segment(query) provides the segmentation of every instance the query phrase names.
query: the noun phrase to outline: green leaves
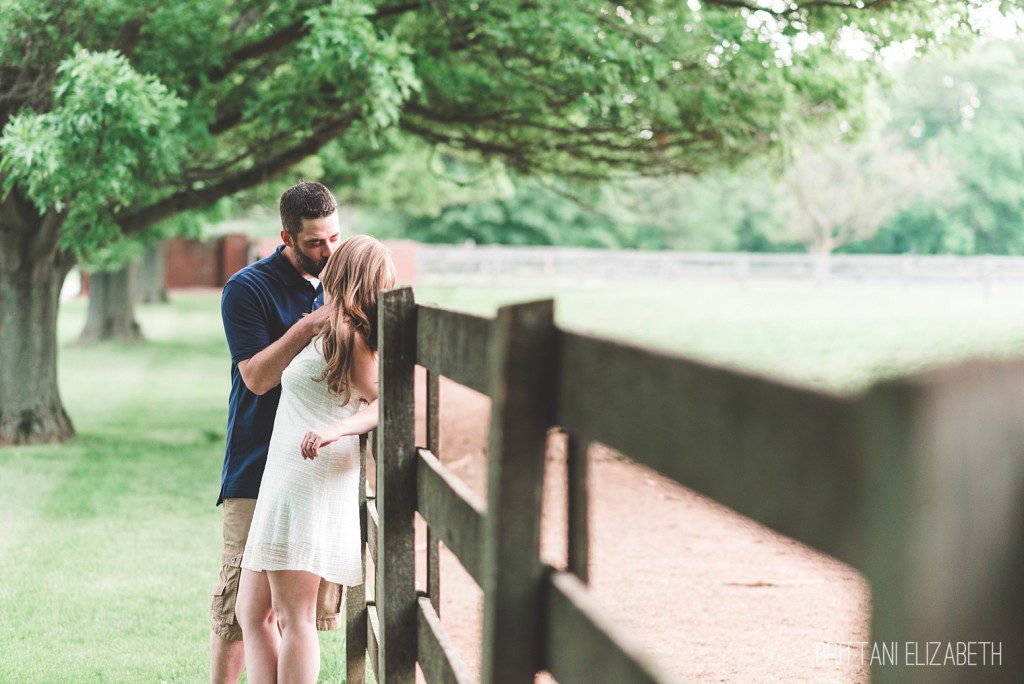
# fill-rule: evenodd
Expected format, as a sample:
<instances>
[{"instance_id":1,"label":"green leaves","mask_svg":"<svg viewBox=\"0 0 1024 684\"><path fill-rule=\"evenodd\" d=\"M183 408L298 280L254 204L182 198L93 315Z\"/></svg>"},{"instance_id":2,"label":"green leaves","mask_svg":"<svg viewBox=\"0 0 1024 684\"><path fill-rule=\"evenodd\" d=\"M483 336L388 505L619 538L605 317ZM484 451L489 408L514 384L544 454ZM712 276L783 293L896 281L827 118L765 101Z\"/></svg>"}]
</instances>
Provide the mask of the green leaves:
<instances>
[{"instance_id":1,"label":"green leaves","mask_svg":"<svg viewBox=\"0 0 1024 684\"><path fill-rule=\"evenodd\" d=\"M871 54L904 37L925 41L950 31L986 0L893 0L870 10L814 2L748 3L775 11L752 11L725 0L639 0L628 5L572 0L440 2L284 0L82 0L78 2L0 0L0 127L0 166L5 192L21 192L43 212L67 212L64 242L85 251L116 236L119 217L133 232L266 181L343 135L345 148L386 149L405 133L471 160L500 162L516 173L599 179L640 173L650 175L707 171L762 155L808 127L845 125L855 130L875 113L864 105L864 91L875 75L875 60L854 61L839 46L853 34ZM356 179L366 168L356 162L347 175Z\"/></svg>"},{"instance_id":2,"label":"green leaves","mask_svg":"<svg viewBox=\"0 0 1024 684\"><path fill-rule=\"evenodd\" d=\"M247 104L247 116L270 129L293 127L305 130L311 122L345 118L363 122L372 136L384 131L397 122L403 105L420 84L410 59L410 48L393 36L380 33L368 17L374 8L366 3L331 2L328 6L305 12L308 34L297 42L291 59L281 65Z\"/></svg>"},{"instance_id":3,"label":"green leaves","mask_svg":"<svg viewBox=\"0 0 1024 684\"><path fill-rule=\"evenodd\" d=\"M168 177L175 171L185 147L176 132L182 102L153 77L137 73L124 57L113 51L95 53L82 49L59 65L57 83L53 90L53 109L42 114L24 110L10 119L0 135L0 171L4 176L4 193L19 188L36 206L41 214L51 211L67 213L64 243L84 252L117 235L116 215L118 210L151 193L151 183Z\"/></svg>"}]
</instances>

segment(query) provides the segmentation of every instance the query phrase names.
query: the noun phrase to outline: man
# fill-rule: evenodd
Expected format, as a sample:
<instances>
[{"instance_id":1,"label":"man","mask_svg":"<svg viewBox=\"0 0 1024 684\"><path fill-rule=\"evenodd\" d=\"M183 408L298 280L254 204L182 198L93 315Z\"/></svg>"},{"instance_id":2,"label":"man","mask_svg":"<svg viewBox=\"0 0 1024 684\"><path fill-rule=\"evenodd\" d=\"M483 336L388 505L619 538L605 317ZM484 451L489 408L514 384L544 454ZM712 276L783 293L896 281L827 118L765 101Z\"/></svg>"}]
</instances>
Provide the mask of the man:
<instances>
[{"instance_id":1,"label":"man","mask_svg":"<svg viewBox=\"0 0 1024 684\"><path fill-rule=\"evenodd\" d=\"M281 372L326 324L327 308L321 308L324 293L317 277L341 241L337 202L328 189L320 183L304 182L287 189L280 198L281 238L284 243L270 256L235 273L226 284L222 297L222 318L232 360L226 449L221 490L216 505L224 504L222 566L213 593L211 608L211 682L237 682L245 666L242 634L234 614L242 558L265 465L281 388ZM342 590L339 585L324 581L319 588L316 626L323 631L338 628Z\"/></svg>"}]
</instances>

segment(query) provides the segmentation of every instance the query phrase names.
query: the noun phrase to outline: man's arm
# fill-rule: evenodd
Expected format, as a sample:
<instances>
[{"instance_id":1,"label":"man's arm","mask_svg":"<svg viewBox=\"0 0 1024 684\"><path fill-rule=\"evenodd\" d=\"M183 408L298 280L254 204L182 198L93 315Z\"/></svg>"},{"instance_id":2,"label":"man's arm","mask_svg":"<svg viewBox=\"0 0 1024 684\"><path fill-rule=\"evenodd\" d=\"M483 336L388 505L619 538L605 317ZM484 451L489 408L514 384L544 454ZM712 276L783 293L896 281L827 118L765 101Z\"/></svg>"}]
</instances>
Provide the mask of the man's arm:
<instances>
[{"instance_id":1,"label":"man's arm","mask_svg":"<svg viewBox=\"0 0 1024 684\"><path fill-rule=\"evenodd\" d=\"M255 394L262 395L280 384L283 371L291 361L310 341L322 328L328 319L328 307L321 307L312 313L304 316L298 321L280 338L250 358L236 363L246 387Z\"/></svg>"}]
</instances>

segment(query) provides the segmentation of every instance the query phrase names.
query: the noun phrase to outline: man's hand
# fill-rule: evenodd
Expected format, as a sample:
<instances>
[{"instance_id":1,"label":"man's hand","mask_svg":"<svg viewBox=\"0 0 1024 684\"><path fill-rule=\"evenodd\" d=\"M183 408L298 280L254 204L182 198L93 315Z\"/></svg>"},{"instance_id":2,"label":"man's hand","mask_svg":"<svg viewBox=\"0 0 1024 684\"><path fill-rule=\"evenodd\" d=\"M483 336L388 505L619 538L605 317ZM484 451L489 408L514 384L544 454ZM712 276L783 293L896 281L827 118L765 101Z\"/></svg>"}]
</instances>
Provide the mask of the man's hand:
<instances>
[{"instance_id":1,"label":"man's hand","mask_svg":"<svg viewBox=\"0 0 1024 684\"><path fill-rule=\"evenodd\" d=\"M302 441L300 447L303 459L315 459L318 455L318 448L325 447L346 435L344 428L343 430L344 420L340 422L317 430L312 430L308 431Z\"/></svg>"},{"instance_id":2,"label":"man's hand","mask_svg":"<svg viewBox=\"0 0 1024 684\"><path fill-rule=\"evenodd\" d=\"M322 306L312 312L303 314L302 322L309 328L311 336L315 336L321 332L328 323L330 314L329 307Z\"/></svg>"}]
</instances>

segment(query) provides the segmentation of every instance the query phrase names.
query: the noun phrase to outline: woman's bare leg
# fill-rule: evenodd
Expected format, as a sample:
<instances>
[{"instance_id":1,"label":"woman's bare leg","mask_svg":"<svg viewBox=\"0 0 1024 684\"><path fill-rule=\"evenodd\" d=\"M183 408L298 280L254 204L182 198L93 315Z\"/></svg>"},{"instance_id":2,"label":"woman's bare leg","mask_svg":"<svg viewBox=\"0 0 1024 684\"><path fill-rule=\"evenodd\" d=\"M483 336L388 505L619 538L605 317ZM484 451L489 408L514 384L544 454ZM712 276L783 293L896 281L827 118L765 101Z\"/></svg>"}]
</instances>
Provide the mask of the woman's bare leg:
<instances>
[{"instance_id":1,"label":"woman's bare leg","mask_svg":"<svg viewBox=\"0 0 1024 684\"><path fill-rule=\"evenodd\" d=\"M276 681L281 637L278 630L276 614L273 608L270 584L267 577L267 572L258 572L243 568L240 579L235 613L242 629L245 646L245 661L248 681L252 684L272 683Z\"/></svg>"},{"instance_id":2,"label":"woman's bare leg","mask_svg":"<svg viewBox=\"0 0 1024 684\"><path fill-rule=\"evenodd\" d=\"M272 595L273 605L282 631L280 655L278 661L278 684L316 684L320 667L320 652L318 636L316 629L316 601L321 579L318 575L305 571L291 570L267 571Z\"/></svg>"}]
</instances>

